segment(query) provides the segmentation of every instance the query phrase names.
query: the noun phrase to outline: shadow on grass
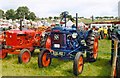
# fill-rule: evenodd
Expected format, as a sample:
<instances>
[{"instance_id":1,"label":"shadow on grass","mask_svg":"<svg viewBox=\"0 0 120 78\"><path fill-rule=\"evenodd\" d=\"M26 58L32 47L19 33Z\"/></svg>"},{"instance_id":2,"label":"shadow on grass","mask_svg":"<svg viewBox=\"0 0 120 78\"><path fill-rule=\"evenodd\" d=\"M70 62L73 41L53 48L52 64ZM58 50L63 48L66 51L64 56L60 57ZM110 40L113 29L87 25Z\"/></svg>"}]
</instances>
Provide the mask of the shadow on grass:
<instances>
[{"instance_id":1,"label":"shadow on grass","mask_svg":"<svg viewBox=\"0 0 120 78\"><path fill-rule=\"evenodd\" d=\"M96 71L96 72L99 72L97 73L97 76L110 76L110 73L111 73L110 71L111 71L111 65L110 65L110 62L109 62L110 60L109 59L104 59L104 58L98 58L96 62L91 62L91 63L87 62L84 63L84 64L87 64L88 66L87 66L87 69L91 70L91 72L94 72L93 70L96 69L95 67L97 67L97 68L99 71ZM73 65L72 68L69 68L69 69L63 71L62 74L66 75L66 76L76 76L73 74ZM92 65L92 67L94 67L94 68L89 68L89 64L91 64ZM83 68L83 73L85 73L84 68ZM79 76L82 76L82 74L79 75ZM83 66L86 67L86 66ZM98 68L99 68L99 69ZM92 70L91 69L92 69ZM87 75L87 74L86 75Z\"/></svg>"},{"instance_id":2,"label":"shadow on grass","mask_svg":"<svg viewBox=\"0 0 120 78\"><path fill-rule=\"evenodd\" d=\"M3 60L9 60L13 58L15 58L15 60L18 56L19 55L9 54L8 54L6 58L2 59Z\"/></svg>"},{"instance_id":3,"label":"shadow on grass","mask_svg":"<svg viewBox=\"0 0 120 78\"><path fill-rule=\"evenodd\" d=\"M38 56L40 52L35 52L30 56L33 57L38 57Z\"/></svg>"}]
</instances>

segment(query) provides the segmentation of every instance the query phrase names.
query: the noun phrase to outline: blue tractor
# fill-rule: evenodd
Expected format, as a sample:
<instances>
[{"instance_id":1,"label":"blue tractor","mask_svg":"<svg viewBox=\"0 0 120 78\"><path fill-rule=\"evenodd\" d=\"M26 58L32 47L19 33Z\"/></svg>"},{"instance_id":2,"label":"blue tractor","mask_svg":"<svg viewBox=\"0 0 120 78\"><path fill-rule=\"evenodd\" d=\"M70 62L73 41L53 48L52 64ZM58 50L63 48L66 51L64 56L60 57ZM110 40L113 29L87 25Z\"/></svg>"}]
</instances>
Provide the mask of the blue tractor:
<instances>
[{"instance_id":1,"label":"blue tractor","mask_svg":"<svg viewBox=\"0 0 120 78\"><path fill-rule=\"evenodd\" d=\"M67 14L68 13L64 12L65 23L65 27L59 26L54 27L49 34L49 35L51 38L51 49L43 49L40 53L38 57L38 66L41 67L46 67L50 65L52 60L52 58L56 58L63 59L63 60L68 59L73 60L73 73L77 76L82 73L84 65L84 58L83 54L86 53L86 57L87 61L91 62L95 62L97 58L98 54L98 39L95 35L95 33L91 30L86 31L80 30L77 29L77 22L78 24L77 17L77 13L76 16L76 26L73 25L71 28L67 28L66 25L66 18ZM48 35L47 33L46 35Z\"/></svg>"}]
</instances>

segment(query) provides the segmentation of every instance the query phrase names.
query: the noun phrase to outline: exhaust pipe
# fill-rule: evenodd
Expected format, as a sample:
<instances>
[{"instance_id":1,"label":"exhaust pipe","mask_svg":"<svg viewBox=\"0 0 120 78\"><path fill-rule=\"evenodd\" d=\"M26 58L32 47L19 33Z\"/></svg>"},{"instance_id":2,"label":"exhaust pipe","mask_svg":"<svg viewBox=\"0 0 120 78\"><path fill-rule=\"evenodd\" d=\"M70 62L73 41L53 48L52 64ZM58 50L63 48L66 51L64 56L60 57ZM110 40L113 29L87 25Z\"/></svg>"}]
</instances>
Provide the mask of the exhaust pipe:
<instances>
[{"instance_id":1,"label":"exhaust pipe","mask_svg":"<svg viewBox=\"0 0 120 78\"><path fill-rule=\"evenodd\" d=\"M20 31L22 31L22 23L23 19L20 19Z\"/></svg>"},{"instance_id":2,"label":"exhaust pipe","mask_svg":"<svg viewBox=\"0 0 120 78\"><path fill-rule=\"evenodd\" d=\"M76 30L78 27L78 13L76 13Z\"/></svg>"}]
</instances>

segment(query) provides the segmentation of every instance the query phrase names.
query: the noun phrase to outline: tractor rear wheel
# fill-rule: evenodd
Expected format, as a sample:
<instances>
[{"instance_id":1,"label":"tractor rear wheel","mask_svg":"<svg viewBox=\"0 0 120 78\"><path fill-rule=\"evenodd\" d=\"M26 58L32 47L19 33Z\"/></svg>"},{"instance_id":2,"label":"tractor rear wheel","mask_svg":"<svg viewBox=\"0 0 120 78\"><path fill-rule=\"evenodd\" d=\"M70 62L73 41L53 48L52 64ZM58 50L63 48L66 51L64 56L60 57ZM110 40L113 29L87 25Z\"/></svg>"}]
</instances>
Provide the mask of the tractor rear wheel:
<instances>
[{"instance_id":1,"label":"tractor rear wheel","mask_svg":"<svg viewBox=\"0 0 120 78\"><path fill-rule=\"evenodd\" d=\"M120 78L120 57L117 57L117 61L116 68L116 74L117 78Z\"/></svg>"},{"instance_id":2,"label":"tractor rear wheel","mask_svg":"<svg viewBox=\"0 0 120 78\"><path fill-rule=\"evenodd\" d=\"M88 47L88 52L86 53L87 61L91 62L95 62L97 58L98 54L98 38L93 34L95 33L90 33L88 36L88 37L86 41L86 43Z\"/></svg>"},{"instance_id":3,"label":"tractor rear wheel","mask_svg":"<svg viewBox=\"0 0 120 78\"><path fill-rule=\"evenodd\" d=\"M23 49L19 52L21 53L18 55L18 62L21 63L28 63L29 62L31 58L31 54L29 50L27 49Z\"/></svg>"},{"instance_id":4,"label":"tractor rear wheel","mask_svg":"<svg viewBox=\"0 0 120 78\"><path fill-rule=\"evenodd\" d=\"M46 33L44 37L42 35L40 42L40 46L41 48L45 48L47 46L45 46L48 36Z\"/></svg>"},{"instance_id":5,"label":"tractor rear wheel","mask_svg":"<svg viewBox=\"0 0 120 78\"><path fill-rule=\"evenodd\" d=\"M114 49L114 40L111 40L111 59L110 62L112 66L113 61Z\"/></svg>"},{"instance_id":6,"label":"tractor rear wheel","mask_svg":"<svg viewBox=\"0 0 120 78\"><path fill-rule=\"evenodd\" d=\"M84 65L84 61L83 54L80 52L78 52L75 57L73 65L73 73L77 76L82 73Z\"/></svg>"},{"instance_id":7,"label":"tractor rear wheel","mask_svg":"<svg viewBox=\"0 0 120 78\"><path fill-rule=\"evenodd\" d=\"M114 78L116 78L116 67L113 71L113 74Z\"/></svg>"},{"instance_id":8,"label":"tractor rear wheel","mask_svg":"<svg viewBox=\"0 0 120 78\"><path fill-rule=\"evenodd\" d=\"M49 58L50 51L45 49L43 49L38 56L38 64L39 68L42 67L47 67L51 64L51 60L52 60L50 56Z\"/></svg>"}]
</instances>

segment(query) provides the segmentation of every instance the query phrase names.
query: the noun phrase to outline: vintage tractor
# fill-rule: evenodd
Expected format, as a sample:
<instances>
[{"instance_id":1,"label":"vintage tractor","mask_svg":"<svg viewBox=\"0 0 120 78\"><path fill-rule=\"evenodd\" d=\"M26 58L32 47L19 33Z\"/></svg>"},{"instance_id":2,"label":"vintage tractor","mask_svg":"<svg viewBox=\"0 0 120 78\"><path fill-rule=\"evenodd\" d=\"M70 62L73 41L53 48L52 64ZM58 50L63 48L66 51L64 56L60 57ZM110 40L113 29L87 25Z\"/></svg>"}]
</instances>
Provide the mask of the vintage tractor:
<instances>
[{"instance_id":1,"label":"vintage tractor","mask_svg":"<svg viewBox=\"0 0 120 78\"><path fill-rule=\"evenodd\" d=\"M111 43L112 41L111 46L111 59L112 69L112 73L111 71L112 76L117 77L115 78L120 78L120 21L118 26L114 26L114 29L112 31L112 38Z\"/></svg>"},{"instance_id":2,"label":"vintage tractor","mask_svg":"<svg viewBox=\"0 0 120 78\"><path fill-rule=\"evenodd\" d=\"M76 16L76 26L72 26L71 28L66 28L66 25L65 27L57 26L53 28L52 29L50 34L49 35L51 39L51 49L46 49L46 48L41 51L38 57L38 66L41 67L46 67L50 65L52 60L52 58L59 58L64 60L67 59L74 60L73 63L73 72L76 76L80 74L81 73L82 73L84 65L84 57L83 55L86 51L86 57L89 62L93 62L96 61L98 53L98 40L95 35L93 31L92 30L86 31L78 30L77 27L77 13ZM64 11L64 17L66 21L66 19L67 13L65 12Z\"/></svg>"},{"instance_id":3,"label":"vintage tractor","mask_svg":"<svg viewBox=\"0 0 120 78\"><path fill-rule=\"evenodd\" d=\"M35 48L44 48L42 47L46 48L50 48L50 38L46 37L43 41L44 33L46 33L45 31L41 31L27 30L22 30L22 28L19 29L21 30L9 30L4 32L2 39L3 41L1 42L2 46L2 50L0 52L0 58L2 59L6 57L8 53L11 54L18 54L18 62L20 63L24 62L22 63L26 63L30 61L31 55L34 51Z\"/></svg>"}]
</instances>

